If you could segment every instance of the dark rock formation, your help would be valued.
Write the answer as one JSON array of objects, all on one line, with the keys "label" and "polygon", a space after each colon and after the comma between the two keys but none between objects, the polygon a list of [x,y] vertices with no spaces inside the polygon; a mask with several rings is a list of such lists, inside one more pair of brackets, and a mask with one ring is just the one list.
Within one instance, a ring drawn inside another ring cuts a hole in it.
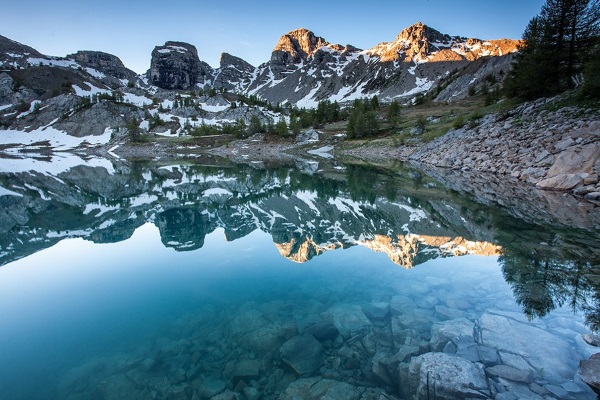
[{"label": "dark rock formation", "polygon": [[242,59],[231,55],[227,53],[221,53],[220,68],[216,71],[216,75],[214,81],[214,85],[215,89],[225,89],[229,91],[237,91],[242,92],[251,82],[251,80],[256,68]]},{"label": "dark rock formation", "polygon": [[15,67],[26,67],[28,64],[28,57],[39,58],[47,58],[36,50],[30,47],[0,35],[0,67],[8,68]]},{"label": "dark rock formation", "polygon": [[175,90],[187,90],[194,87],[198,83],[202,83],[212,78],[212,68],[198,58],[198,54],[195,46],[181,42],[175,42],[167,41],[164,46],[156,46],[152,53],[151,65],[149,73],[149,78],[152,84],[164,89]]},{"label": "dark rock formation", "polygon": [[110,76],[120,79],[126,79],[130,80],[135,79],[137,73],[125,67],[121,60],[116,56],[107,53],[96,51],[79,51],[66,57],[74,60],[84,67],[88,67]]}]

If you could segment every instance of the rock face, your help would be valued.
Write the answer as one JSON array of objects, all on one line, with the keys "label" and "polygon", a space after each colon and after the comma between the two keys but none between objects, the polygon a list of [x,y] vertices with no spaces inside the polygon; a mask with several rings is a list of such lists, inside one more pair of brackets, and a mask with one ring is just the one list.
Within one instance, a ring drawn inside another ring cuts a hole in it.
[{"label": "rock face", "polygon": [[152,53],[151,65],[148,73],[148,77],[153,84],[161,88],[172,90],[176,89],[187,90],[194,87],[198,83],[204,83],[205,79],[212,79],[212,68],[207,64],[199,60],[196,47],[187,43],[169,41],[163,46],[159,46],[155,47]]},{"label": "rock face", "polygon": [[282,79],[288,66],[301,63],[307,60],[309,56],[312,56],[317,49],[321,47],[329,44],[325,39],[318,37],[312,32],[304,28],[300,28],[289,32],[281,37],[273,50],[270,61],[270,66],[275,75],[276,80]]},{"label": "rock face", "polygon": [[227,53],[221,53],[220,66],[218,70],[215,74],[214,85],[216,89],[224,89],[235,92],[242,92],[250,83],[253,75],[256,68],[242,59],[231,55]]},{"label": "rock face", "polygon": [[96,51],[79,51],[66,57],[74,60],[84,67],[89,67],[108,75],[120,79],[134,80],[136,76],[136,73],[126,68],[118,57],[107,53]]}]

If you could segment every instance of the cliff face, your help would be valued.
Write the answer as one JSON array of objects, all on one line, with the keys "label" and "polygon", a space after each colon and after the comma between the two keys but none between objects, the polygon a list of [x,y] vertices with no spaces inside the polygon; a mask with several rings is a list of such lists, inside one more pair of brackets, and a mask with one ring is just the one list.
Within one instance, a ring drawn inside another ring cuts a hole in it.
[{"label": "cliff face", "polygon": [[135,80],[137,75],[135,72],[126,68],[120,59],[112,54],[96,51],[78,51],[78,52],[67,56],[67,58],[74,60],[82,66],[94,69],[107,75],[115,77],[119,79]]},{"label": "cliff face", "polygon": [[148,76],[152,84],[164,89],[173,90],[179,89],[184,90],[190,89],[212,77],[212,68],[207,64],[199,60],[197,49],[192,45],[182,42],[176,42],[168,41],[162,46],[155,47],[152,53],[151,65]]}]

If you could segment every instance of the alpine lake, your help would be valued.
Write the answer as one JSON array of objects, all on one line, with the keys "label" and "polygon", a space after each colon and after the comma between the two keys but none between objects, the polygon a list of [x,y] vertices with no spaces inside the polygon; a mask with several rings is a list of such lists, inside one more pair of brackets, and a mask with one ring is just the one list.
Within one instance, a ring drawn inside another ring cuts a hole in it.
[{"label": "alpine lake", "polygon": [[259,163],[235,164],[212,160],[136,162],[57,154],[24,159],[17,157],[0,160],[0,398],[8,400],[55,399],[67,400],[134,399],[220,400],[295,399],[368,400],[419,399],[593,399],[597,396],[578,376],[579,363],[599,351],[583,338],[600,327],[600,208],[590,205],[582,218],[556,218],[551,210],[561,209],[560,215],[581,215],[581,202],[558,195],[560,207],[533,197],[536,209],[477,200],[465,191],[451,189],[423,172],[400,165],[390,168],[310,161],[273,165]]}]

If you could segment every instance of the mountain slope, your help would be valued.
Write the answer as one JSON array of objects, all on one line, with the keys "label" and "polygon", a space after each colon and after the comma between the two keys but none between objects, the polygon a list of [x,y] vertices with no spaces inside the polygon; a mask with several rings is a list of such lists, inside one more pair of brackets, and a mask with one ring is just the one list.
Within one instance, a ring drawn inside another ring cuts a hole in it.
[{"label": "mountain slope", "polygon": [[[380,43],[365,51],[350,45],[334,44],[306,29],[295,29],[282,36],[275,45],[269,61],[256,67],[237,57],[223,52],[218,69],[201,60],[195,46],[184,42],[169,41],[153,50],[150,68],[145,75],[138,75],[126,68],[118,57],[107,53],[85,50],[63,57],[44,56],[34,49],[0,36],[0,127],[27,132],[57,128],[77,137],[87,132],[92,135],[118,138],[137,131],[167,135],[186,134],[208,125],[221,125],[241,120],[247,125],[255,115],[264,123],[274,123],[288,116],[268,111],[269,105],[289,104],[312,109],[322,100],[349,102],[357,98],[377,96],[383,101],[395,99],[407,104],[420,95],[435,90],[436,100],[447,102],[466,97],[471,86],[484,86],[486,81],[501,81],[510,67],[513,52],[517,50],[518,41],[506,39],[485,41],[446,35],[419,22],[401,31],[393,41]],[[127,104],[118,106],[98,105],[106,101]],[[264,100],[257,108],[257,99]]]},{"label": "mountain slope", "polygon": [[[322,100],[348,101],[357,98],[376,95],[385,100],[396,98],[408,100],[421,93],[426,92],[446,80],[468,75],[470,84],[477,84],[480,78],[476,76],[476,71],[463,71],[472,63],[481,59],[479,66],[486,69],[486,75],[501,75],[509,69],[513,54],[517,49],[519,41],[506,39],[487,41],[445,35],[421,23],[403,29],[393,42],[384,42],[364,51],[351,46],[334,45],[304,29],[294,30],[282,36],[273,51],[271,60],[258,68],[257,77],[247,90],[273,102],[288,102],[299,105],[312,106]],[[461,91],[451,96],[444,94],[446,100],[465,96],[469,86],[464,84]]]}]

